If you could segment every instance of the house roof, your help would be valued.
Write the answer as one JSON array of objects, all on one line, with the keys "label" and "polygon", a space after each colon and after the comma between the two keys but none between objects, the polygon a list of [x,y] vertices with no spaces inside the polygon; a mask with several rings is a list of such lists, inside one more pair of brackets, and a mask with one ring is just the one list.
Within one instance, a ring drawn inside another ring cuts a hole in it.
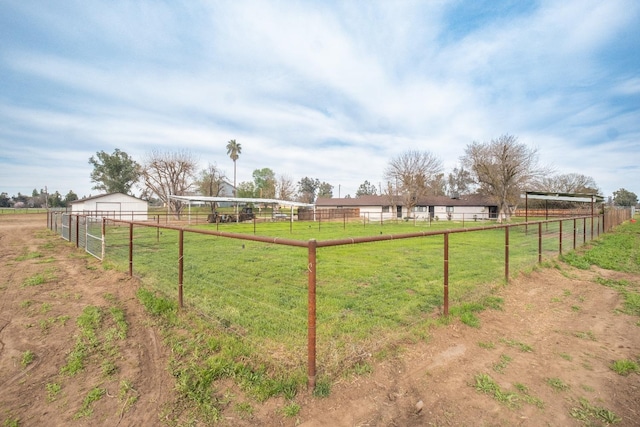
[{"label": "house roof", "polygon": [[115,192],[117,193],[110,193],[87,197],[82,199],[80,199],[70,202],[70,204],[81,203],[88,201],[106,197],[114,195],[125,196],[125,197],[133,199],[137,201],[140,201],[147,202],[143,200],[123,193],[119,193]]},{"label": "house roof", "polygon": [[[400,196],[377,195],[368,195],[355,198],[327,198],[319,197],[316,201],[316,207],[324,207],[335,206],[348,207],[371,206],[386,206],[395,204],[400,205],[404,204]],[[428,196],[421,199],[416,204],[419,206],[495,206],[497,205],[490,197],[477,194],[472,194],[455,198],[451,198],[447,196]]]}]

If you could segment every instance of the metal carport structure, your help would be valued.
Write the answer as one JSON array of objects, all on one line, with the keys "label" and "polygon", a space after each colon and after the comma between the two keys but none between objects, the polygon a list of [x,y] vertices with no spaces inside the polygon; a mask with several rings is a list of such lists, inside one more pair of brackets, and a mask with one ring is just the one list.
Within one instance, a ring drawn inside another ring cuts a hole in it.
[{"label": "metal carport structure", "polygon": [[189,221],[191,216],[191,202],[217,202],[240,203],[270,204],[277,206],[290,207],[290,221],[293,222],[293,213],[294,207],[313,207],[315,213],[315,206],[314,204],[276,199],[262,198],[249,198],[210,196],[186,196],[170,195],[169,198],[188,203],[188,209]]}]

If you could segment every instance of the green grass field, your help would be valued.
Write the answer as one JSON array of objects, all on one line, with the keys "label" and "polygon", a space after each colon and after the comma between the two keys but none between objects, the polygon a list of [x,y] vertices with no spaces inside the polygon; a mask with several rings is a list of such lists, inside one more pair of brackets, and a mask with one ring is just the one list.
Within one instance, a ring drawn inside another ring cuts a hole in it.
[{"label": "green grass field", "polygon": [[[429,323],[439,318],[443,303],[443,235],[319,248],[317,258],[317,342],[318,365],[330,377],[359,363],[369,355],[384,352],[403,341],[424,338]],[[296,369],[304,372],[306,360],[307,314],[307,249],[266,243],[184,232],[184,303],[208,320],[241,338],[244,344],[258,352],[256,358],[276,371]],[[493,288],[504,283],[505,230],[499,228],[463,233],[452,233],[449,238],[449,294],[451,307],[481,302],[492,293]],[[178,230],[136,226],[134,230],[134,273],[142,278],[147,287],[167,299],[177,301],[178,269]],[[260,223],[259,235],[306,241],[313,238],[322,241],[352,237],[439,231],[463,224],[453,222],[368,224],[339,222],[331,223]],[[538,227],[517,226],[510,229],[509,255],[511,275],[534,268],[538,261]],[[109,227],[107,233],[107,261],[125,271],[128,267],[128,227]],[[558,223],[542,225],[543,259],[558,255]],[[254,235],[254,223],[201,225],[196,228]],[[573,234],[572,220],[563,222],[563,243],[572,248]],[[491,223],[466,223],[470,225],[491,226]],[[583,235],[579,232],[578,244],[582,244]]]},{"label": "green grass field", "polygon": [[[221,410],[226,404],[218,388],[221,380],[231,380],[248,398],[260,401],[276,396],[284,397],[295,414],[297,394],[307,383],[307,248],[197,234],[184,229],[184,290],[185,310],[178,310],[178,230],[134,226],[133,271],[143,281],[137,295],[159,329],[165,343],[170,349],[169,371],[176,379],[175,389],[187,405],[169,417],[213,423],[221,418]],[[317,248],[317,371],[314,397],[328,396],[332,383],[344,376],[367,375],[376,361],[392,356],[407,343],[429,339],[429,329],[457,317],[470,327],[481,327],[476,311],[501,308],[502,300],[494,291],[505,283],[505,231],[500,228],[449,234],[449,277],[450,317],[442,316],[444,270],[443,235]],[[348,237],[390,235],[460,228],[461,222],[368,224],[344,222],[322,223],[261,223],[259,224],[211,224],[194,226],[195,230],[214,230],[292,239],[305,243],[312,239],[322,242]],[[633,248],[631,258],[639,265],[637,226],[620,238],[616,232],[585,246],[592,239],[590,222],[575,221],[566,219],[562,224],[563,257],[578,265],[621,260],[620,248]],[[559,222],[509,228],[509,268],[511,276],[537,268],[540,229],[543,264],[559,255]],[[102,267],[127,271],[129,226],[109,226],[106,235],[106,258]],[[629,312],[637,312],[637,295],[620,282],[606,285],[623,288]],[[252,408],[243,396],[234,397],[246,409]]]}]

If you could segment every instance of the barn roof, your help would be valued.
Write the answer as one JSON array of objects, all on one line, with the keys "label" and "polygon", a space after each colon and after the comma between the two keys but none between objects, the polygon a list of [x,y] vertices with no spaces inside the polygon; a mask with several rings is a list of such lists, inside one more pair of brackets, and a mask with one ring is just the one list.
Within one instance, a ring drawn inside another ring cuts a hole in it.
[{"label": "barn roof", "polygon": [[110,196],[119,195],[117,196],[122,196],[133,199],[137,201],[147,202],[143,200],[123,193],[116,192],[114,193],[109,193],[92,196],[80,199],[70,202],[70,204],[80,203]]}]

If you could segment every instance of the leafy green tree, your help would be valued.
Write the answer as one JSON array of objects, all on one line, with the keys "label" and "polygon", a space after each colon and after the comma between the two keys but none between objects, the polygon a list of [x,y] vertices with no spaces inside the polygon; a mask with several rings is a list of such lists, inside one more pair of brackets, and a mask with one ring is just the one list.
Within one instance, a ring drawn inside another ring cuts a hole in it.
[{"label": "leafy green tree", "polygon": [[55,193],[49,195],[48,204],[49,206],[54,208],[59,207],[65,207],[64,199],[63,201],[60,194],[57,190]]},{"label": "leafy green tree", "polygon": [[298,198],[300,202],[307,203],[312,203],[315,201],[316,193],[320,185],[320,180],[307,177],[303,177],[298,183]]},{"label": "leafy green tree", "polygon": [[355,197],[358,198],[364,196],[371,195],[375,195],[377,194],[377,190],[375,186],[371,184],[368,180],[365,180],[359,187],[356,193]]},{"label": "leafy green tree", "polygon": [[275,198],[276,190],[276,176],[274,172],[269,168],[264,168],[262,169],[257,169],[253,171],[253,175],[256,195],[263,198]]},{"label": "leafy green tree", "polygon": [[237,143],[235,139],[231,139],[233,140],[228,141],[226,148],[227,150],[227,154],[232,160],[234,164],[234,196],[237,196],[237,190],[235,190],[236,186],[236,162],[238,159],[242,149],[241,144]]},{"label": "leafy green tree", "polygon": [[318,197],[328,198],[332,198],[333,195],[332,190],[333,190],[333,186],[326,182],[322,182],[318,187]]},{"label": "leafy green tree", "polygon": [[1,194],[0,192],[0,207],[8,207],[10,206],[9,202],[10,198],[9,198],[7,193],[6,192],[2,192]]},{"label": "leafy green tree", "polygon": [[67,194],[64,199],[64,202],[65,206],[68,206],[70,202],[72,202],[76,200],[78,200],[78,198],[77,194],[70,190]]},{"label": "leafy green tree", "polygon": [[236,190],[237,194],[237,197],[244,198],[252,198],[256,197],[256,188],[253,182],[248,181],[244,181],[239,184]]},{"label": "leafy green tree", "polygon": [[636,206],[638,203],[638,198],[636,194],[623,188],[622,188],[617,191],[614,191],[613,196],[613,201],[615,205],[620,206]]},{"label": "leafy green tree", "polygon": [[128,154],[116,148],[113,154],[109,154],[103,151],[97,152],[95,157],[90,157],[89,162],[94,168],[91,174],[91,182],[96,184],[93,189],[105,191],[107,193],[117,193],[130,194],[131,189],[138,181],[142,174],[142,170],[139,164],[132,159]]}]

